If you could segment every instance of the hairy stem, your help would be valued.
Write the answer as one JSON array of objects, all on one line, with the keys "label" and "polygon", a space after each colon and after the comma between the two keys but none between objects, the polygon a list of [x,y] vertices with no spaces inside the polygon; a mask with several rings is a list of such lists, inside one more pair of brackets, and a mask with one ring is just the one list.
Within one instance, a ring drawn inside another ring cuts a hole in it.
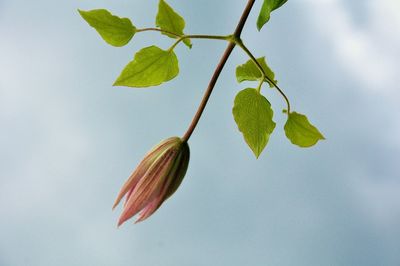
[{"label": "hairy stem", "polygon": [[207,104],[208,100],[223,69],[228,59],[236,45],[236,41],[232,40],[240,40],[240,36],[244,26],[254,4],[255,0],[248,0],[247,4],[244,10],[236,28],[234,32],[233,37],[228,45],[219,62],[209,83],[202,100],[192,121],[189,127],[186,132],[182,138],[183,142],[187,142],[192,134],[197,125],[202,114]]},{"label": "hairy stem", "polygon": [[[241,40],[236,40],[237,45],[245,52],[256,65],[257,67],[260,71],[263,77],[262,76],[262,80],[267,79],[277,90],[282,96],[285,100],[287,105],[287,114],[291,114],[290,113],[291,108],[289,100],[285,93],[284,93],[282,89],[280,89],[278,85],[272,79],[267,76],[264,70],[253,54],[251,52],[244,44]],[[261,87],[262,86],[257,87],[260,89]]]}]

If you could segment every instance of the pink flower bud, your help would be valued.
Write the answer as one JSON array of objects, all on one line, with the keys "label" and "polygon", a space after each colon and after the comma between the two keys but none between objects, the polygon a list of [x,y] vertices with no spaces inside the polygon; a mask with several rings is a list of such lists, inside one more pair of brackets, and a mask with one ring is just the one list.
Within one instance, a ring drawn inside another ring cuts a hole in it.
[{"label": "pink flower bud", "polygon": [[151,150],[144,158],[123,186],[114,204],[113,209],[117,206],[123,197],[126,196],[126,200],[118,223],[118,227],[127,220],[139,213],[139,217],[136,223],[144,220],[154,213],[166,199],[170,197],[177,189],[185,176],[189,161],[190,153],[188,143],[184,142],[178,137],[173,137],[163,141]]}]

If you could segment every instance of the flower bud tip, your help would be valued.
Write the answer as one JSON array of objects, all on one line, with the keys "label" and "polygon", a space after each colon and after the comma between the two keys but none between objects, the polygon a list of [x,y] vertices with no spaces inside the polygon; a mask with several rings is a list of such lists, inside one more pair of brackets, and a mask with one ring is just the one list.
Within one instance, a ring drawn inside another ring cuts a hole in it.
[{"label": "flower bud tip", "polygon": [[169,197],[175,192],[181,183],[185,175],[188,166],[190,150],[187,142],[178,137],[173,137],[163,141],[152,149],[145,157],[123,186],[113,206],[113,210],[117,206],[122,198],[127,197],[123,207],[123,211],[118,222],[118,227],[127,220],[139,213],[139,217],[135,223],[141,222],[153,214],[162,204]]}]

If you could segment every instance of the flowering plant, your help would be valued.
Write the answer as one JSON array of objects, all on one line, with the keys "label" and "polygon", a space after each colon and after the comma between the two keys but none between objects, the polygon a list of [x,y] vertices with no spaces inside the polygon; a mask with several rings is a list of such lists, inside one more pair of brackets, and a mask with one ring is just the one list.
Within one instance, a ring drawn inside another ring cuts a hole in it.
[{"label": "flowering plant", "polygon": [[[114,206],[115,207],[125,195],[126,201],[118,225],[119,225],[140,212],[138,222],[146,219],[156,211],[164,201],[174,193],[184,178],[189,163],[189,149],[188,142],[200,119],[208,100],[227,61],[235,47],[239,47],[250,59],[236,68],[236,77],[238,82],[249,81],[255,81],[259,84],[253,88],[247,88],[239,92],[235,98],[232,112],[236,123],[246,142],[254,154],[258,158],[266,146],[276,126],[273,119],[274,113],[269,101],[261,92],[264,83],[275,89],[283,98],[287,106],[284,112],[287,116],[287,120],[284,126],[285,135],[294,144],[300,147],[310,147],[325,138],[316,127],[310,123],[305,115],[292,111],[288,97],[278,85],[274,73],[268,65],[265,57],[256,58],[241,37],[241,33],[256,0],[248,0],[247,4],[233,33],[226,35],[212,35],[184,34],[185,20],[164,0],[160,0],[155,23],[156,27],[140,28],[133,25],[130,19],[116,16],[104,9],[98,9],[87,11],[79,10],[80,15],[89,25],[93,27],[108,44],[118,47],[128,44],[135,35],[142,32],[155,31],[176,40],[169,48],[163,49],[153,45],[142,49],[136,53],[133,60],[128,63],[114,83],[114,86],[141,87],[157,86],[176,78],[179,73],[179,65],[178,58],[174,51],[176,46],[183,43],[190,49],[194,39],[207,39],[227,42],[228,44],[212,76],[203,98],[186,132],[181,138],[175,137],[165,140],[148,153],[121,189]],[[269,20],[272,12],[285,4],[288,0],[264,0],[257,21],[257,27],[259,32]]]}]

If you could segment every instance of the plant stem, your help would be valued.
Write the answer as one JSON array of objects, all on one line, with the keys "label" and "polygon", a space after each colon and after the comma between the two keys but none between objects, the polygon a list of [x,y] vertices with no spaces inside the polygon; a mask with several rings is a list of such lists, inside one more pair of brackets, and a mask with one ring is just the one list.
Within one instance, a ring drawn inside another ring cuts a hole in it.
[{"label": "plant stem", "polygon": [[218,35],[181,35],[168,31],[158,28],[143,28],[141,29],[137,29],[136,32],[156,31],[161,33],[171,35],[177,37],[178,40],[176,42],[173,46],[175,47],[177,44],[185,39],[210,39],[221,40],[230,41],[232,36],[230,35],[226,36]]},{"label": "plant stem", "polygon": [[[209,39],[229,41],[230,44],[234,43],[232,50],[237,45],[245,52],[256,65],[260,71],[262,75],[262,80],[257,88],[258,92],[260,92],[262,84],[266,78],[281,95],[284,99],[287,105],[287,114],[290,114],[291,108],[290,103],[288,98],[281,88],[271,79],[267,76],[264,70],[260,64],[248,48],[244,44],[240,37],[242,31],[248,16],[254,3],[254,0],[253,1],[249,1],[246,7],[235,31],[233,35],[229,35],[225,36],[221,35],[181,35],[168,31],[157,28],[149,28],[137,29],[136,32],[157,31],[162,33],[171,35],[177,37],[177,41],[167,50],[171,51],[181,42],[185,39]],[[215,75],[218,70],[219,72],[216,77],[213,76],[208,87],[201,103],[199,107],[199,117],[197,117],[197,112],[192,123],[192,125],[194,121],[194,127],[196,127],[198,121],[206,105],[218,77],[231,53],[224,59],[225,53],[219,62],[225,61],[220,70],[218,65],[214,73]],[[189,132],[187,139],[189,139],[192,132]],[[229,44],[225,52],[230,48]],[[204,107],[203,104],[203,100],[205,100]],[[213,82],[214,77],[215,78],[217,79]],[[212,86],[210,89],[210,84]],[[193,128],[191,131],[195,130]]]},{"label": "plant stem", "polygon": [[189,127],[186,132],[182,138],[182,142],[187,142],[195,129],[203,112],[210,96],[222,70],[229,57],[233,50],[235,46],[235,42],[230,42],[227,47],[219,63],[216,68],[201,102],[193,119]]},{"label": "plant stem", "polygon": [[182,138],[182,141],[187,142],[192,134],[197,125],[202,114],[207,104],[208,100],[223,69],[228,59],[236,45],[236,41],[232,41],[235,40],[240,40],[240,36],[244,26],[254,4],[255,0],[248,0],[247,4],[244,10],[236,28],[233,35],[233,39],[228,45],[219,62],[216,68],[207,88],[201,102],[193,119],[189,127],[186,132]]},{"label": "plant stem", "polygon": [[181,36],[181,35],[168,31],[157,28],[143,28],[141,29],[136,29],[136,32],[154,31],[157,31],[162,33],[167,34],[178,37],[179,39]]},{"label": "plant stem", "polygon": [[230,35],[225,36],[219,35],[184,35],[178,38],[178,40],[167,50],[171,51],[182,41],[185,39],[210,39],[217,40],[230,41],[232,40],[232,36]]},{"label": "plant stem", "polygon": [[259,94],[260,94],[262,86],[264,82],[265,78],[263,76],[260,80],[259,84],[257,88],[258,95]]},{"label": "plant stem", "polygon": [[[278,85],[272,79],[267,76],[264,70],[260,64],[251,52],[244,44],[241,40],[236,40],[236,44],[245,52],[256,65],[262,74],[262,80],[267,79],[277,90],[282,96],[285,100],[287,105],[287,113],[289,116],[291,108],[289,100],[285,93],[284,93],[282,89],[280,89]],[[261,86],[258,87],[261,88]]]}]

